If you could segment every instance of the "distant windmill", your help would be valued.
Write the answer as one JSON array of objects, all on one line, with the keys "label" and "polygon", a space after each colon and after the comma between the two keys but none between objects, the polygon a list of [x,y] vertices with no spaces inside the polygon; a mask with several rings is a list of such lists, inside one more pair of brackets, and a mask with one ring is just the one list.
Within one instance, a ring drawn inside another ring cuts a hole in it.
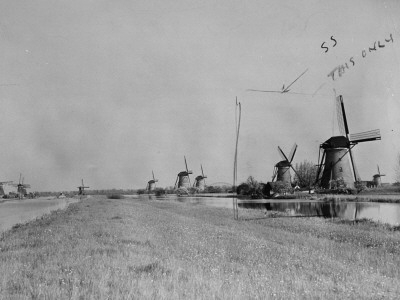
[{"label": "distant windmill", "polygon": [[26,189],[31,187],[30,186],[29,184],[24,184],[24,177],[23,179],[22,174],[20,174],[19,183],[17,184],[12,184],[12,186],[17,187],[18,198],[21,199],[27,194],[27,193]]},{"label": "distant windmill", "polygon": [[290,184],[291,182],[291,178],[290,169],[291,167],[296,174],[296,170],[293,168],[292,163],[295,154],[297,149],[297,144],[295,143],[292,148],[290,152],[289,157],[287,157],[279,146],[278,147],[278,152],[282,158],[283,160],[279,162],[275,165],[272,180],[273,181],[274,181],[276,177],[276,181],[280,181],[285,182]]},{"label": "distant windmill", "polygon": [[156,186],[156,182],[158,182],[158,179],[155,179],[154,173],[152,170],[152,173],[153,179],[149,181],[148,182],[146,189],[146,191],[150,192],[155,190]]},{"label": "distant windmill", "polygon": [[0,196],[4,196],[5,195],[4,186],[4,185],[13,183],[13,181],[6,181],[4,182],[0,182]]},{"label": "distant windmill", "polygon": [[79,193],[78,191],[78,195],[85,195],[84,190],[85,188],[89,188],[88,186],[84,186],[84,183],[82,178],[82,185],[78,187]]},{"label": "distant windmill", "polygon": [[185,155],[184,157],[186,169],[186,170],[187,171],[183,171],[179,173],[178,172],[177,178],[175,184],[175,189],[178,188],[184,187],[185,188],[190,188],[191,184],[190,183],[190,179],[189,174],[193,174],[192,170],[189,170],[187,164]]},{"label": "distant windmill", "polygon": [[196,187],[200,190],[198,191],[204,191],[205,187],[205,179],[208,176],[204,175],[203,169],[201,164],[201,171],[202,175],[197,176],[195,179],[194,187]]},{"label": "distant windmill", "polygon": [[377,165],[377,169],[378,173],[374,175],[373,176],[373,180],[375,187],[378,187],[382,185],[381,181],[381,177],[384,176],[385,176],[385,174],[381,174],[379,169],[379,165]]},{"label": "distant windmill", "polygon": [[[349,135],[349,131],[342,97],[341,95],[336,98],[338,124],[341,135],[332,137],[320,145],[320,153],[323,152],[321,159],[318,158],[318,166],[316,182],[320,186],[327,189],[331,188],[330,183],[331,180],[335,180],[342,179],[347,188],[354,189],[354,182],[361,180],[354,163],[353,155],[351,150],[359,143],[369,141],[380,140],[381,137],[379,129],[353,134]],[[322,176],[320,176],[322,171]]]}]

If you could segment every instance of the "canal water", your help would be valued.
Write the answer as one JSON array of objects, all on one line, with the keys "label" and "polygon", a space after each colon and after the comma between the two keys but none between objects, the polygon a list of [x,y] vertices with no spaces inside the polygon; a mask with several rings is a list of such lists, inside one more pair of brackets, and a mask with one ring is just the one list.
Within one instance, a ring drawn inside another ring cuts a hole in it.
[{"label": "canal water", "polygon": [[51,212],[58,209],[63,209],[70,203],[79,201],[79,199],[69,198],[63,198],[59,199],[52,197],[45,198],[30,199],[16,200],[10,200],[0,203],[0,232],[5,231],[11,228],[15,225],[19,223],[25,223],[35,219]]},{"label": "canal water", "polygon": [[[343,201],[334,203],[317,201],[299,200],[294,199],[292,200],[238,200],[239,208],[246,209],[254,209],[264,211],[276,211],[285,212],[289,215],[294,216],[310,216],[330,218],[339,218],[347,220],[352,220],[369,219],[376,222],[384,223],[396,226],[400,225],[400,203],[352,202],[345,202]],[[151,195],[143,195],[141,198],[183,202],[195,205],[204,205],[217,207],[232,208],[232,198],[208,197],[179,197],[170,195],[165,197],[158,197]]]}]

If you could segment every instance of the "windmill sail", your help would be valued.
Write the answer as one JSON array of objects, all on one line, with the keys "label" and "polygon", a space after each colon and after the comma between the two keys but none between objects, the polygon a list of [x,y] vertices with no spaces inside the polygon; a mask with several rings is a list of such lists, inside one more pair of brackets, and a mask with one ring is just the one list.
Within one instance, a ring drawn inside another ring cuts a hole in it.
[{"label": "windmill sail", "polygon": [[343,101],[340,95],[339,97],[336,97],[336,108],[338,125],[340,134],[344,136],[346,136],[345,124],[344,121],[342,105]]},{"label": "windmill sail", "polygon": [[290,164],[292,162],[297,149],[297,145],[296,142],[293,146],[289,155],[289,160]]},{"label": "windmill sail", "polygon": [[370,141],[377,140],[381,140],[380,130],[378,129],[374,129],[376,130],[372,130],[359,133],[351,134],[350,135],[350,140],[352,143],[356,143]]}]

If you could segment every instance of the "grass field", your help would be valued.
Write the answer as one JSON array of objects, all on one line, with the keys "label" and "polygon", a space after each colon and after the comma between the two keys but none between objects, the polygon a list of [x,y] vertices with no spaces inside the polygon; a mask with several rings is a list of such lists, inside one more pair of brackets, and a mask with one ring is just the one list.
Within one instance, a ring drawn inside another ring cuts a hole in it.
[{"label": "grass field", "polygon": [[396,299],[400,293],[400,232],[366,222],[362,222],[354,225],[329,219],[307,218],[291,218],[279,213],[273,217],[250,210],[240,210],[240,220],[235,222],[229,209],[154,200],[122,199],[109,199],[98,195],[71,205],[65,211],[58,211],[28,224],[15,227],[0,237],[0,299],[227,299],[264,299],[268,298],[299,299]]}]

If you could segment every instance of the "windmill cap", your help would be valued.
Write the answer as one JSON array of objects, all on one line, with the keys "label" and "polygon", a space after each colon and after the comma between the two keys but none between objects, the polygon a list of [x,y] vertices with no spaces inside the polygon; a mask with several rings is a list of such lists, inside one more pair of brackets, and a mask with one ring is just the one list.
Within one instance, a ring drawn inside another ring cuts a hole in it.
[{"label": "windmill cap", "polygon": [[178,172],[178,176],[189,176],[187,175],[192,174],[192,172],[190,169],[189,172],[185,171],[183,171],[179,173]]},{"label": "windmill cap", "polygon": [[195,178],[197,180],[201,180],[205,178],[207,178],[207,176],[204,176],[200,175]]},{"label": "windmill cap", "polygon": [[288,161],[284,160],[279,162],[275,165],[275,167],[282,168],[286,167],[290,167],[290,165],[291,165]]},{"label": "windmill cap", "polygon": [[321,145],[321,146],[323,149],[336,148],[348,148],[350,147],[350,143],[346,136],[335,136],[330,138]]}]

